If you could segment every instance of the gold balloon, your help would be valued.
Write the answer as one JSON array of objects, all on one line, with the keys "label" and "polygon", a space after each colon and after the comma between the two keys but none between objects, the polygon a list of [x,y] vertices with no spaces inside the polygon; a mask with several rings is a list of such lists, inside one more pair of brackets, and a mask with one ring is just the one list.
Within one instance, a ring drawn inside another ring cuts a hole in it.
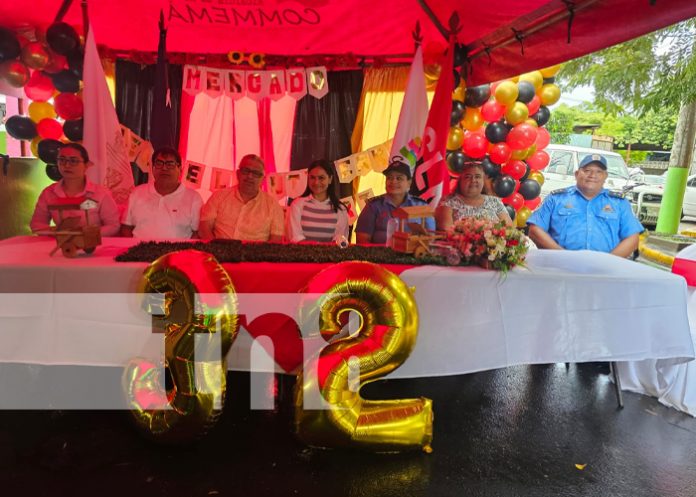
[{"label": "gold balloon", "polygon": [[533,170],[528,176],[529,179],[532,179],[536,181],[541,185],[543,185],[545,180],[544,176],[542,172]]},{"label": "gold balloon", "polygon": [[506,120],[511,124],[516,125],[522,123],[529,118],[529,114],[527,105],[521,102],[516,102],[510,106],[509,106],[505,114]]},{"label": "gold balloon", "polygon": [[21,62],[17,60],[9,60],[0,64],[0,77],[4,78],[10,85],[16,88],[22,88],[29,80],[30,76],[29,69]]},{"label": "gold balloon", "polygon": [[31,120],[36,123],[40,122],[43,119],[48,118],[52,119],[56,117],[56,113],[54,108],[52,104],[48,102],[41,102],[35,101],[30,103],[28,107],[28,114]]},{"label": "gold balloon", "polygon": [[515,217],[517,227],[522,228],[526,226],[526,222],[529,218],[533,212],[526,206],[522,206],[517,212]]},{"label": "gold balloon", "polygon": [[[298,437],[308,445],[322,447],[348,447],[384,451],[419,449],[431,451],[433,411],[431,399],[364,400],[359,393],[360,387],[393,371],[407,359],[415,345],[418,329],[418,311],[412,292],[398,276],[375,263],[352,261],[334,265],[321,272],[310,281],[303,292],[324,295],[319,303],[302,306],[301,322],[314,322],[322,336],[334,336],[333,341],[307,363],[295,386],[295,426]],[[344,337],[340,336],[343,326],[342,315],[349,311],[358,312],[362,324],[356,334]]]},{"label": "gold balloon", "polygon": [[511,155],[511,159],[519,160],[523,160],[527,156],[528,152],[528,149],[519,149],[517,150],[512,150]]},{"label": "gold balloon", "polygon": [[26,44],[22,49],[20,57],[23,63],[30,68],[40,70],[44,68],[50,61],[51,57],[47,49],[39,41]]},{"label": "gold balloon", "polygon": [[529,118],[525,120],[525,124],[526,123],[530,125],[536,127],[534,128],[538,128],[538,122],[531,118]]},{"label": "gold balloon", "polygon": [[464,136],[463,130],[458,126],[452,126],[449,131],[446,148],[449,150],[456,150],[461,148]]},{"label": "gold balloon", "polygon": [[559,87],[554,84],[544,84],[541,88],[538,94],[541,102],[541,105],[548,106],[555,104],[560,98],[561,93]]},{"label": "gold balloon", "polygon": [[557,65],[550,66],[540,70],[539,72],[542,74],[543,78],[549,78],[553,77],[558,73],[561,68],[561,64],[557,64]]},{"label": "gold balloon", "polygon": [[38,144],[42,139],[42,137],[38,136],[37,136],[31,140],[30,145],[30,149],[34,157],[38,157]]},{"label": "gold balloon", "polygon": [[465,87],[461,86],[459,86],[454,90],[452,95],[452,99],[455,100],[463,102],[465,101],[466,91]]},{"label": "gold balloon", "polygon": [[532,72],[521,74],[518,81],[525,81],[530,82],[534,86],[537,91],[542,87],[544,77],[540,71],[532,71]]},{"label": "gold balloon", "polygon": [[468,107],[467,106],[464,117],[462,119],[461,123],[464,128],[470,131],[475,131],[483,126],[484,120],[481,114],[480,108]]},{"label": "gold balloon", "polygon": [[[133,359],[125,369],[122,381],[133,419],[140,429],[155,440],[168,443],[190,442],[204,435],[221,414],[226,388],[226,356],[235,338],[239,327],[236,292],[228,274],[212,255],[194,249],[165,254],[147,268],[140,282],[138,291],[148,295],[144,303],[153,314],[153,327],[163,333],[165,354],[163,366],[144,359]],[[206,341],[211,350],[206,357],[194,357],[194,350]],[[164,370],[168,370],[172,385],[170,390],[164,391]],[[158,307],[151,299],[158,294],[162,296],[162,305]]]},{"label": "gold balloon", "polygon": [[495,92],[495,100],[504,105],[509,105],[514,103],[519,95],[519,91],[516,83],[512,81],[503,81],[496,87]]}]

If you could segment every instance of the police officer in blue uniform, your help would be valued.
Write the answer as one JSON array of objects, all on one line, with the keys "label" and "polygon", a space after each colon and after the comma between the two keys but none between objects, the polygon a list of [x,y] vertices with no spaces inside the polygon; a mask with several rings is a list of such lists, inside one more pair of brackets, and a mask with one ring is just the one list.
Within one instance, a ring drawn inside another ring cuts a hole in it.
[{"label": "police officer in blue uniform", "polygon": [[539,248],[577,250],[586,249],[610,253],[623,257],[630,257],[638,247],[639,235],[644,229],[634,215],[629,202],[617,194],[604,189],[604,184],[608,176],[606,158],[598,154],[591,154],[582,159],[578,169],[575,173],[576,185],[566,188],[554,191],[547,197],[539,209],[528,218],[529,235]]}]

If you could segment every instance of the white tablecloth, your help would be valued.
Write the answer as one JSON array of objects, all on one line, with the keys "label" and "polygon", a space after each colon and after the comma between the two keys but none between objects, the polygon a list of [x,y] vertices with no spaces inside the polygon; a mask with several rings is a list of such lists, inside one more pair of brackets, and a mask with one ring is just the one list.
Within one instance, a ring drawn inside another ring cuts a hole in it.
[{"label": "white tablecloth", "polygon": [[[696,367],[693,362],[669,365],[661,364],[654,360],[645,360],[620,363],[619,370],[621,377],[622,389],[656,397],[662,404],[696,416]],[[688,317],[691,330],[692,342],[696,344],[696,287],[688,287]],[[676,256],[688,260],[696,260],[696,243],[686,248]]]},{"label": "white tablecloth", "polygon": [[[400,277],[414,289],[420,317],[419,337],[413,354],[391,377],[415,377],[459,374],[521,364],[606,360],[617,361],[654,359],[658,365],[683,363],[695,357],[686,312],[686,285],[680,277],[606,254],[591,252],[531,251],[526,268],[517,268],[506,275],[477,268],[414,267],[403,272]],[[147,263],[114,263],[113,257],[135,241],[108,237],[94,255],[68,260],[59,255],[47,257],[54,243],[51,239],[21,237],[0,242],[0,361],[45,364],[123,365],[148,345],[157,351],[162,337],[151,335],[149,318],[139,307],[140,298],[132,293]],[[247,369],[252,338],[242,330],[228,358],[231,369]]]}]

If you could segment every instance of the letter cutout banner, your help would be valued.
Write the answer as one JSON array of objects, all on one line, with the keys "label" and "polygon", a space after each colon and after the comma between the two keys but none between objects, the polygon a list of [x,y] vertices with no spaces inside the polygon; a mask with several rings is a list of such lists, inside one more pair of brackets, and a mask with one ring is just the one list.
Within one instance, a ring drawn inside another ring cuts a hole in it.
[{"label": "letter cutout banner", "polygon": [[322,98],[329,92],[327,72],[325,67],[279,69],[266,71],[254,70],[228,70],[203,66],[185,65],[183,73],[183,90],[189,94],[193,95],[203,92],[214,98],[223,94],[229,96],[234,100],[247,96],[258,102],[267,96],[276,101],[286,95],[298,100],[309,94],[318,99]]}]

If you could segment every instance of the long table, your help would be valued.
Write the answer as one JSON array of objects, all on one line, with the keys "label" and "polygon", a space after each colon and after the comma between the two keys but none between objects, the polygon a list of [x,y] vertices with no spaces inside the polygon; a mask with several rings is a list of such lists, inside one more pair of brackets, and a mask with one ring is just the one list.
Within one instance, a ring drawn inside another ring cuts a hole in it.
[{"label": "long table", "polygon": [[[390,266],[414,290],[420,318],[418,341],[412,355],[391,377],[407,378],[461,374],[521,364],[565,362],[655,360],[655,368],[692,361],[694,354],[687,316],[687,289],[683,278],[607,254],[585,251],[533,251],[529,253],[526,265],[504,274],[475,267]],[[106,238],[93,255],[67,259],[60,254],[48,256],[56,242],[46,237],[17,237],[0,242],[0,362],[57,365],[121,366],[145,350],[158,352],[162,336],[152,336],[149,317],[142,309],[134,289],[148,263],[116,263],[113,258],[138,241],[132,239]],[[223,263],[241,296],[256,304],[252,313],[275,312],[292,314],[298,303],[299,290],[327,264]],[[303,343],[299,337],[288,345],[287,334],[242,329],[228,357],[229,369],[244,370],[264,364],[277,371],[291,370],[302,364],[296,348]],[[270,334],[280,359],[264,359],[255,343],[261,335]],[[270,303],[259,312],[258,302]]]}]

